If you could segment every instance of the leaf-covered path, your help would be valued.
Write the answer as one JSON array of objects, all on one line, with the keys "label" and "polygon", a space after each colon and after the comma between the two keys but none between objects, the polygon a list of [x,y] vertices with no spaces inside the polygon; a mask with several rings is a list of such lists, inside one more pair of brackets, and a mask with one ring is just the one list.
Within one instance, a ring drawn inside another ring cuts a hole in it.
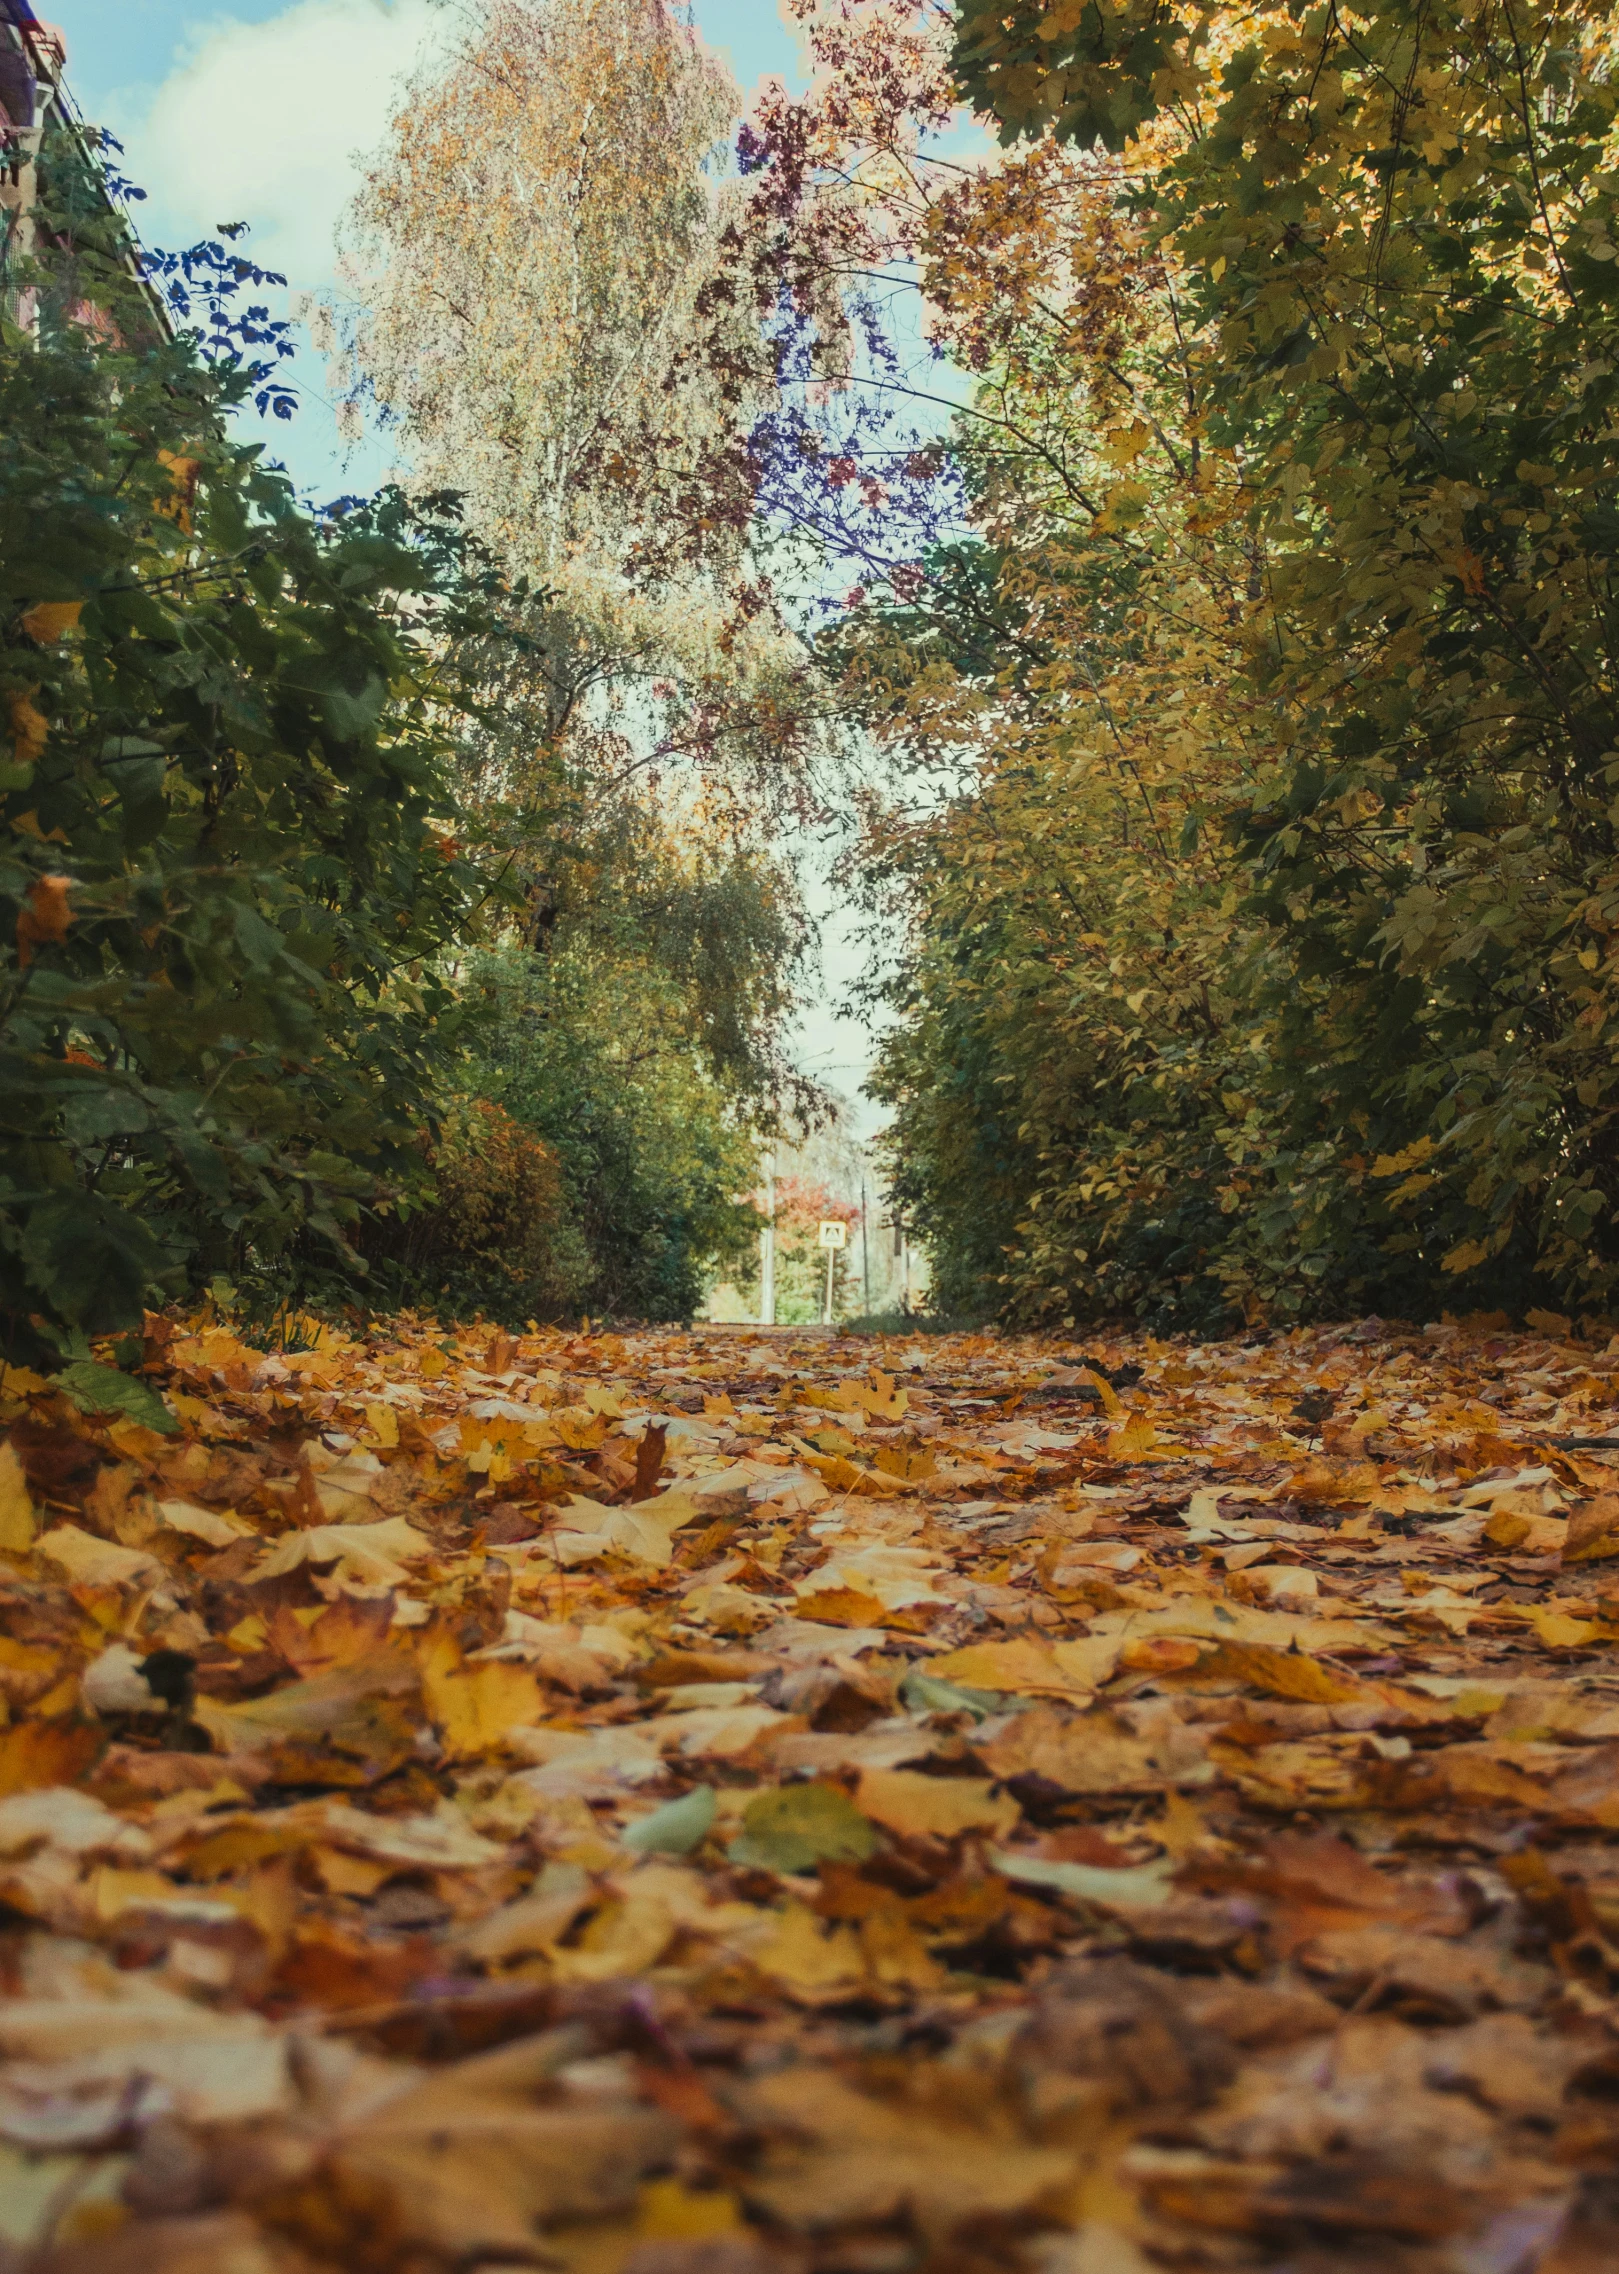
[{"label": "leaf-covered path", "polygon": [[537,2264],[579,2274],[880,2274],[1279,2267],[1296,2274],[1595,2274],[1619,2261],[1619,1856],[1619,1471],[1619,1354],[1485,1329],[1361,1330],[1207,1346],[702,1332],[590,1338],[417,1330],[279,1355],[153,1322],[146,1373],[179,1427],[80,1412],[34,1377],[4,1378],[0,1456],[0,1899],[0,2267],[36,2274],[397,2274]]}]

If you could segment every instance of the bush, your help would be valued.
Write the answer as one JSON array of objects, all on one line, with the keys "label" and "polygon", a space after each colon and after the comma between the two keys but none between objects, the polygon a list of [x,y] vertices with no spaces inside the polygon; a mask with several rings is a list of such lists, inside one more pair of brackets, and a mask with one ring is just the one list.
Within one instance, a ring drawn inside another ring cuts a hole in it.
[{"label": "bush", "polygon": [[374,1295],[443,1311],[482,1310],[504,1324],[520,1324],[530,1317],[553,1317],[570,1307],[590,1277],[590,1259],[569,1211],[558,1157],[553,1149],[492,1101],[458,1099],[448,1108],[435,1138],[425,1148],[435,1194],[428,1202],[371,1220],[362,1245],[375,1271]]},{"label": "bush", "polygon": [[578,936],[545,952],[510,949],[474,957],[468,983],[482,991],[487,1018],[469,1078],[539,1140],[556,1160],[569,1228],[570,1293],[590,1314],[672,1321],[692,1316],[721,1262],[744,1253],[757,1238],[757,1217],[743,1196],[756,1175],[756,1151],[732,1089],[717,1075],[693,1030],[688,991],[667,974]]},{"label": "bush", "polygon": [[246,363],[205,361],[194,336],[162,337],[130,271],[122,228],[70,146],[46,151],[45,265],[7,249],[2,289],[37,293],[36,330],[0,323],[0,1350],[57,1358],[220,1272],[352,1267],[352,1236],[366,1207],[423,1179],[419,1137],[451,994],[436,974],[443,948],[464,934],[480,879],[447,838],[450,662],[420,599],[432,576],[423,551],[370,519],[320,523],[298,508],[288,481],[227,435],[226,416],[263,376]]}]

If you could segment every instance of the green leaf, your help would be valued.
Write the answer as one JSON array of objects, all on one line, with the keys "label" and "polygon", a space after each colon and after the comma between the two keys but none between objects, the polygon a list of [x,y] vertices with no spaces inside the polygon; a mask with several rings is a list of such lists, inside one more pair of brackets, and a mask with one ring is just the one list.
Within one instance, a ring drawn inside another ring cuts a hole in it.
[{"label": "green leaf", "polygon": [[1131,1908],[1156,1907],[1169,1900],[1174,1862],[1167,1858],[1144,1866],[1113,1869],[991,1850],[988,1861],[1005,1876],[1019,1883],[1046,1888],[1070,1897],[1108,1907]]},{"label": "green leaf", "polygon": [[958,1685],[914,1669],[906,1675],[899,1689],[900,1702],[915,1713],[967,1713],[978,1721],[1000,1710],[1004,1702],[1002,1695],[993,1691]]},{"label": "green leaf", "polygon": [[622,1844],[639,1853],[689,1854],[698,1848],[713,1824],[717,1806],[715,1791],[709,1786],[697,1786],[690,1792],[662,1806],[632,1824],[622,1835]]},{"label": "green leaf", "polygon": [[727,1849],[731,1862],[783,1873],[805,1872],[821,1861],[860,1862],[870,1855],[878,1844],[875,1828],[838,1786],[810,1783],[787,1786],[757,1795],[743,1814],[743,1830]]},{"label": "green leaf", "polygon": [[98,1414],[120,1414],[162,1434],[176,1434],[180,1424],[157,1392],[139,1379],[91,1361],[83,1361],[67,1367],[53,1377],[54,1383],[84,1412]]},{"label": "green leaf", "polygon": [[334,733],[345,741],[361,740],[375,729],[387,692],[384,682],[374,675],[362,682],[357,691],[337,684],[326,688],[323,695],[323,705],[326,717]]}]

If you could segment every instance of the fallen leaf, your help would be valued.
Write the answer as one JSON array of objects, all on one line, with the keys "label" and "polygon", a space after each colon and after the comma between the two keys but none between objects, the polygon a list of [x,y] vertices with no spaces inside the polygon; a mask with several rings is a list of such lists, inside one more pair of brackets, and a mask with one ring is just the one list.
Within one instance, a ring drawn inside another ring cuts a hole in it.
[{"label": "fallen leaf", "polygon": [[825,1926],[804,1904],[794,1902],[785,1909],[772,1936],[753,1950],[753,1963],[797,1997],[812,2003],[845,1997],[866,1983],[866,1967],[857,1932],[847,1926]]},{"label": "fallen leaf", "polygon": [[1169,1783],[1198,1774],[1190,1764],[1176,1776],[1149,1740],[1136,1736],[1104,1709],[1071,1715],[1046,1705],[1021,1714],[995,1737],[975,1743],[977,1758],[1002,1782],[1030,1775],[1065,1792],[1102,1794],[1160,1790]]},{"label": "fallen leaf", "polygon": [[621,1836],[624,1845],[640,1853],[688,1854],[699,1847],[713,1825],[716,1813],[716,1796],[712,1786],[698,1785],[690,1792],[654,1810],[629,1825]]},{"label": "fallen leaf", "polygon": [[149,1584],[163,1576],[164,1566],[157,1558],[145,1552],[104,1541],[70,1523],[60,1523],[40,1535],[37,1544],[38,1553],[61,1568],[75,1582],[92,1586],[116,1587]]},{"label": "fallen leaf", "polygon": [[1062,1645],[1054,1647],[1020,1637],[1008,1641],[972,1644],[931,1660],[929,1677],[978,1689],[1031,1696],[1046,1695],[1086,1700],[1097,1686],[1099,1663],[1105,1661],[1109,1673],[1116,1658],[1118,1645],[1106,1645],[1094,1655]]},{"label": "fallen leaf", "polygon": [[1606,1559],[1619,1554],[1619,1493],[1610,1493],[1575,1501],[1569,1509],[1567,1529],[1561,1550],[1563,1564],[1570,1565]]},{"label": "fallen leaf", "polygon": [[824,2068],[800,2066],[757,2081],[747,2093],[746,2109],[754,2125],[779,2137],[748,2184],[747,2195],[771,2214],[813,2234],[846,2225],[881,2225],[907,2214],[926,2235],[941,2242],[971,2221],[1014,2218],[1053,2208],[1076,2182],[1075,2158],[1060,2148],[1034,2147],[974,2130],[969,2120],[955,2124],[860,2093]]},{"label": "fallen leaf", "polygon": [[1157,1453],[1161,1443],[1157,1429],[1147,1415],[1137,1412],[1111,1431],[1107,1443],[1109,1460],[1127,1463],[1143,1461]]},{"label": "fallen leaf", "polygon": [[535,1726],[544,1716],[544,1695],[537,1677],[528,1667],[503,1660],[463,1663],[458,1645],[443,1629],[422,1644],[419,1659],[424,1704],[448,1751],[457,1758],[473,1758],[499,1748],[513,1730]]},{"label": "fallen leaf", "polygon": [[179,1426],[174,1412],[148,1383],[115,1368],[83,1360],[65,1368],[53,1378],[53,1386],[66,1393],[84,1412],[120,1415],[163,1436],[175,1434]]},{"label": "fallen leaf", "polygon": [[588,1874],[575,1862],[547,1861],[527,1893],[484,1917],[457,1937],[458,1948],[470,1959],[484,1965],[497,1964],[530,1954],[548,1954],[594,1899],[594,1888]]},{"label": "fallen leaf", "polygon": [[397,1652],[381,1652],[286,1686],[261,1699],[225,1706],[200,1697],[193,1713],[223,1751],[261,1757],[263,1771],[282,1782],[342,1786],[376,1782],[413,1754],[420,1717],[420,1676],[414,1662]]},{"label": "fallen leaf", "polygon": [[570,1566],[612,1555],[659,1570],[673,1560],[673,1533],[700,1515],[695,1500],[680,1492],[667,1492],[634,1506],[614,1509],[580,1496],[565,1507],[550,1538],[550,1549],[562,1564]]},{"label": "fallen leaf", "polygon": [[255,1583],[284,1576],[304,1565],[335,1566],[334,1578],[341,1584],[363,1587],[389,1587],[407,1582],[409,1564],[426,1559],[433,1552],[431,1543],[401,1516],[367,1524],[315,1525],[287,1534],[255,1564],[251,1576]]},{"label": "fallen leaf", "polygon": [[861,1813],[901,1836],[951,1838],[976,1830],[1003,1837],[1016,1826],[1021,1811],[1011,1795],[996,1790],[989,1780],[933,1776],[902,1770],[867,1770],[862,1772],[854,1799]]},{"label": "fallen leaf", "polygon": [[1358,1702],[1367,1695],[1364,1685],[1350,1677],[1333,1672],[1298,1650],[1283,1650],[1261,1643],[1224,1640],[1203,1651],[1197,1662],[1197,1672],[1203,1680],[1234,1681],[1273,1697],[1326,1705]]},{"label": "fallen leaf", "polygon": [[1017,1882],[1042,1887],[1107,1909],[1158,1907],[1169,1900],[1172,1860],[1137,1867],[1113,1869],[994,1851],[988,1856],[995,1869]]},{"label": "fallen leaf", "polygon": [[9,1443],[0,1443],[0,1553],[24,1557],[33,1546],[39,1527],[23,1469],[14,1446]]},{"label": "fallen leaf", "polygon": [[757,1794],[743,1813],[741,1831],[727,1849],[732,1862],[784,1873],[802,1872],[823,1861],[861,1861],[876,1847],[876,1836],[865,1816],[838,1786],[806,1782]]},{"label": "fallen leaf", "polygon": [[679,2140],[678,2128],[669,2117],[628,2097],[536,2105],[534,2095],[559,2063],[557,2048],[543,2038],[465,2060],[429,2076],[338,2134],[331,2147],[326,2188],[309,2207],[345,2258],[366,2249],[378,2231],[461,2259],[531,2256],[536,2233],[559,2222],[633,2210],[643,2177],[668,2160]]},{"label": "fallen leaf", "polygon": [[236,1539],[255,1536],[251,1526],[232,1516],[221,1514],[183,1501],[171,1500],[157,1503],[157,1515],[170,1529],[218,1548],[229,1547]]},{"label": "fallen leaf", "polygon": [[71,1784],[84,1775],[102,1753],[106,1740],[104,1731],[87,1723],[53,1719],[28,1721],[0,1730],[0,1798],[45,1787]]}]

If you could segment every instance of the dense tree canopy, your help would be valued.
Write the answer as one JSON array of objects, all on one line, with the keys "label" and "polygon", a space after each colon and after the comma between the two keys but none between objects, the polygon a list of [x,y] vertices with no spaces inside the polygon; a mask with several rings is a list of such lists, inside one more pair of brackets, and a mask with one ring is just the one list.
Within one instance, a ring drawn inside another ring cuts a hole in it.
[{"label": "dense tree canopy", "polygon": [[937,337],[977,378],[953,438],[990,587],[936,569],[846,621],[834,646],[873,724],[918,757],[948,737],[969,768],[966,794],[894,807],[876,846],[884,877],[915,880],[913,946],[895,989],[907,1013],[886,1060],[903,1189],[943,1244],[946,1279],[1044,1313],[1130,1307],[1154,1316],[1524,1300],[1601,1306],[1619,1269],[1613,1131],[1614,722],[1612,716],[1614,193],[1609,11],[1411,6],[1354,10],[963,7],[953,33],[957,82],[1027,148],[967,172],[909,228]]},{"label": "dense tree canopy", "polygon": [[[11,1329],[61,1346],[190,1274],[345,1256],[444,1299],[688,1309],[714,1262],[745,1236],[749,1150],[791,1081],[779,1044],[807,934],[781,829],[828,817],[816,755],[856,732],[876,754],[852,876],[904,929],[878,1086],[894,1107],[894,1188],[954,1303],[1051,1319],[1128,1312],[1160,1321],[1527,1302],[1600,1309],[1619,1275],[1614,660],[1615,90],[1603,7],[1191,10],[796,3],[816,65],[806,94],[767,89],[725,165],[735,91],[696,39],[650,0],[484,0],[404,103],[354,216],[364,304],[345,341],[354,387],[386,407],[414,464],[412,499],[314,519],[227,425],[256,380],[235,350],[157,336],[95,195],[45,229],[37,323],[7,333],[6,526],[11,1247],[26,1286]],[[451,1224],[517,1221],[553,1227],[489,1280],[456,1282]],[[962,94],[999,120],[1003,152],[960,163],[939,140]],[[884,310],[909,282],[942,377],[904,368]],[[768,566],[787,547],[803,605],[796,625]]]}]

